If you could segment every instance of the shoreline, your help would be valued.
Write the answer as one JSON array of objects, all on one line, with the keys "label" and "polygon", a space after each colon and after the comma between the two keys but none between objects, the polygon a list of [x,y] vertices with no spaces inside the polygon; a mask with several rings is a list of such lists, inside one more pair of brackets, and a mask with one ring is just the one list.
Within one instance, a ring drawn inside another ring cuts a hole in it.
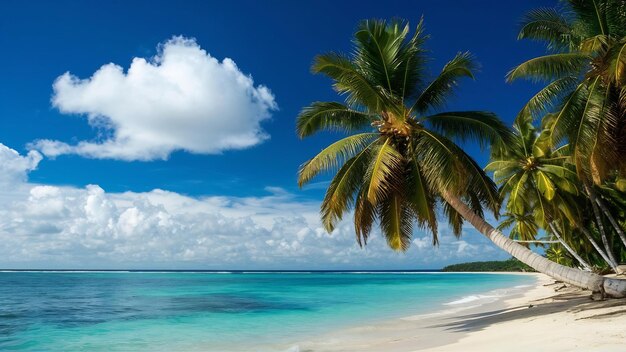
[{"label": "shoreline", "polygon": [[555,283],[553,279],[539,273],[516,273],[496,272],[496,274],[531,275],[537,277],[533,288],[518,291],[490,302],[479,304],[461,304],[457,307],[438,312],[414,315],[385,321],[377,324],[349,328],[315,337],[297,344],[285,351],[316,352],[357,351],[386,351],[390,352],[497,351],[565,351],[577,350],[594,351],[623,351],[626,338],[626,300],[591,301],[589,292]]}]

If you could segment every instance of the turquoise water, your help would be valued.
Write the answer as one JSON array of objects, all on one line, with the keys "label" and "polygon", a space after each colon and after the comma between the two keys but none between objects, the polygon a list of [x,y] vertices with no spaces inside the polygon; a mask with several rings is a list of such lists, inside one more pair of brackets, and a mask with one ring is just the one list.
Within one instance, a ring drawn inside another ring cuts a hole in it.
[{"label": "turquoise water", "polygon": [[535,278],[515,275],[429,273],[214,273],[38,272],[1,272],[0,277],[0,350],[45,351],[267,351],[297,343],[301,339],[345,327],[373,323],[380,320],[446,309],[446,303],[470,301],[485,292],[533,283]]}]

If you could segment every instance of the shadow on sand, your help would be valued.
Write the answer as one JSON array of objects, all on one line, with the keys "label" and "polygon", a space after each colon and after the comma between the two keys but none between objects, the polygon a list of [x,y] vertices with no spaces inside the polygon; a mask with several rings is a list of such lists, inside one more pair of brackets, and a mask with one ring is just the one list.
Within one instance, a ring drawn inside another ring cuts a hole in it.
[{"label": "shadow on sand", "polygon": [[492,324],[523,319],[529,319],[554,313],[565,312],[571,313],[577,316],[576,320],[585,319],[597,319],[615,315],[626,314],[626,299],[612,299],[601,301],[595,301],[591,299],[589,291],[585,291],[575,288],[568,287],[564,289],[561,285],[557,294],[547,299],[542,299],[530,302],[530,305],[518,306],[505,309],[498,309],[475,314],[470,314],[454,317],[448,322],[429,326],[436,328],[441,328],[453,332],[469,332],[482,330]]}]

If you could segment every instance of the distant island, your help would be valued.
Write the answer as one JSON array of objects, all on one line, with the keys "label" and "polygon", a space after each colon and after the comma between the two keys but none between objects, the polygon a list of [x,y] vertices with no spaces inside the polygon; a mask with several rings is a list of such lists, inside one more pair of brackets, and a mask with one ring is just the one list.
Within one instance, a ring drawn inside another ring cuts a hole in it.
[{"label": "distant island", "polygon": [[463,263],[450,265],[443,268],[442,271],[447,272],[519,272],[536,272],[531,267],[512,257],[511,259],[502,261],[486,261]]}]

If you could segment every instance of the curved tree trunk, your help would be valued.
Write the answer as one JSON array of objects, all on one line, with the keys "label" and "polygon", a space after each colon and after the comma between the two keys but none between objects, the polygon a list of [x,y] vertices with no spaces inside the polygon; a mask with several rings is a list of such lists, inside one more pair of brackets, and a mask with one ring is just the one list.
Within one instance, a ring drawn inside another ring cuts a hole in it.
[{"label": "curved tree trunk", "polygon": [[607,295],[611,297],[626,297],[626,280],[608,278],[589,272],[564,266],[553,262],[544,257],[539,255],[505,236],[500,232],[471,210],[460,198],[448,192],[444,192],[442,196],[455,210],[475,227],[480,232],[501,248],[519,260],[538,271],[561,281]]},{"label": "curved tree trunk", "polygon": [[617,260],[616,260],[609,243],[608,238],[605,231],[604,226],[600,212],[596,203],[597,198],[595,192],[592,187],[585,184],[585,189],[591,201],[592,209],[596,219],[596,223],[598,227],[605,250],[610,260],[616,268],[617,264]]},{"label": "curved tree trunk", "polygon": [[593,238],[590,232],[585,228],[581,226],[577,228],[585,235],[585,236],[607,264],[611,267],[613,271],[617,273],[618,271],[617,267],[617,263],[611,261],[610,259]]},{"label": "curved tree trunk", "polygon": [[590,265],[571,248],[561,237],[559,232],[556,228],[554,224],[550,223],[549,226],[555,236],[559,241],[562,246],[584,267],[587,271],[592,271],[592,269]]},{"label": "curved tree trunk", "polygon": [[609,220],[611,224],[619,236],[624,245],[626,246],[626,236],[620,225],[617,222],[609,210],[604,203],[600,198],[596,197],[596,201],[598,205],[604,214]]}]

